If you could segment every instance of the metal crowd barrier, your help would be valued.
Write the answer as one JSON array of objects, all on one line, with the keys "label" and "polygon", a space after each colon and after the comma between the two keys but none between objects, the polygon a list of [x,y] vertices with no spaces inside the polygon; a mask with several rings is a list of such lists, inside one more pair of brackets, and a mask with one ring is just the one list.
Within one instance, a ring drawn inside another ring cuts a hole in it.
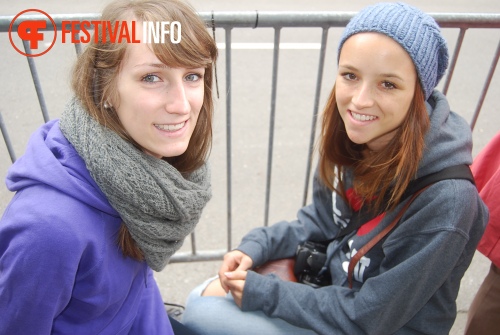
[{"label": "metal crowd barrier", "polygon": [[[274,42],[270,109],[270,123],[267,162],[264,224],[268,226],[274,140],[276,101],[281,28],[297,28],[314,27],[322,29],[321,45],[319,53],[319,63],[317,73],[311,124],[308,160],[303,193],[303,206],[307,200],[311,171],[313,147],[316,136],[315,132],[318,114],[328,34],[330,29],[344,27],[355,13],[351,12],[288,12],[246,11],[244,12],[199,12],[200,17],[206,22],[208,28],[221,29],[225,30],[226,110],[226,149],[227,171],[227,249],[221,250],[197,250],[195,233],[191,234],[191,251],[178,253],[173,256],[170,262],[186,262],[216,260],[220,260],[226,252],[232,248],[232,177],[231,150],[232,80],[231,74],[232,36],[232,30],[236,28],[241,29],[274,28]],[[455,68],[467,30],[481,28],[500,29],[500,14],[479,14],[431,13],[441,28],[457,28],[459,32],[456,44],[444,82],[443,94],[447,94]],[[476,123],[498,62],[500,51],[500,39],[499,41],[479,97],[470,125],[473,130]],[[49,116],[34,58],[27,57],[28,62],[44,120],[48,122]],[[60,32],[62,20],[90,21],[99,19],[99,14],[59,14],[51,16]],[[0,113],[0,128],[12,162],[14,162],[16,158],[6,127]],[[14,16],[0,16],[0,33],[7,33]],[[52,26],[50,21],[44,15],[32,15],[33,20],[46,20],[48,28]],[[25,53],[31,53],[28,43],[24,42]],[[80,44],[75,44],[77,55],[81,50]]]}]

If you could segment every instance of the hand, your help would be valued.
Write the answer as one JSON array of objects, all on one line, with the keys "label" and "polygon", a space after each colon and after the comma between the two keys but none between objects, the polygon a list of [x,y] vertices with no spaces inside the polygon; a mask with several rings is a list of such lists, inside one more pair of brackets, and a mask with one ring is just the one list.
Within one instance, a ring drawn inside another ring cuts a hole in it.
[{"label": "hand", "polygon": [[243,280],[246,278],[246,271],[251,268],[253,264],[252,260],[249,256],[238,250],[234,250],[226,254],[224,257],[223,263],[219,271],[219,278],[221,282],[222,287],[226,293],[230,290],[229,286],[227,283],[229,279],[226,275],[226,273],[237,271],[245,271],[245,274]]},{"label": "hand", "polygon": [[242,303],[243,293],[247,271],[236,270],[238,271],[226,272],[224,275],[224,280],[221,279],[229,288],[236,304],[241,308]]}]

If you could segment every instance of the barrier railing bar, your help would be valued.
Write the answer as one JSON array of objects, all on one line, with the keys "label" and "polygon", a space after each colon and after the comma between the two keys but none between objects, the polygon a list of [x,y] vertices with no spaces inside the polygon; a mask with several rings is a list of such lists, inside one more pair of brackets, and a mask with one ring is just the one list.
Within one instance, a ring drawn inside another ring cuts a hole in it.
[{"label": "barrier railing bar", "polygon": [[[258,25],[260,28],[267,27],[344,27],[357,12],[312,11],[299,12],[287,11],[258,11]],[[499,28],[500,14],[494,13],[430,13],[442,28],[448,28],[452,27],[459,28]],[[257,12],[253,11],[222,11],[218,12],[214,12],[214,17],[217,22],[217,27],[228,28],[254,28],[256,20]],[[81,14],[56,14],[50,15],[56,24],[57,29],[61,31],[62,21],[91,21],[100,19],[100,14],[95,13]],[[10,16],[0,16],[0,32],[7,32],[14,15]],[[53,29],[51,21],[44,15],[38,14],[36,15],[25,15],[22,19],[43,20],[47,22],[47,30]],[[207,23],[211,23],[212,12],[198,12],[199,16]],[[17,20],[12,27],[16,29],[21,20]]]},{"label": "barrier railing bar", "polygon": [[461,49],[462,43],[464,39],[466,30],[466,28],[461,28],[459,33],[454,51],[450,65],[448,70],[448,74],[443,88],[443,94],[446,95],[448,91],[454,71],[459,54]]},{"label": "barrier railing bar", "polygon": [[312,121],[310,137],[309,148],[307,159],[306,175],[305,180],[304,192],[302,205],[305,206],[307,202],[307,200],[311,170],[315,139],[316,135],[316,128],[319,106],[320,96],[322,84],[324,65],[326,54],[326,49],[328,33],[329,28],[323,28],[322,33],[321,45],[319,61],[318,70],[314,100]]},{"label": "barrier railing bar", "polygon": [[500,53],[500,39],[499,42],[497,46],[496,52],[492,62],[486,79],[475,111],[473,117],[471,121],[471,129],[473,130],[477,121],[480,111],[488,90],[493,76],[499,59]]},{"label": "barrier railing bar", "polygon": [[266,188],[265,205],[264,226],[268,226],[271,182],[272,169],[273,147],[274,137],[275,119],[276,103],[277,87],[278,67],[279,61],[280,37],[281,27],[275,28],[274,39],[273,64],[272,73],[272,82],[271,101],[270,112],[269,135],[268,154],[267,167]]},{"label": "barrier railing bar", "polygon": [[429,13],[434,18],[441,28],[499,28],[500,13]]},{"label": "barrier railing bar", "polygon": [[194,230],[191,234],[190,238],[191,242],[191,255],[193,255],[193,256],[197,254],[196,245],[196,236]]},{"label": "barrier railing bar", "polygon": [[16,158],[14,150],[4,122],[3,119],[1,112],[0,113],[0,130],[4,139],[12,164],[16,161]]},{"label": "barrier railing bar", "polygon": [[200,261],[220,261],[227,252],[227,250],[223,250],[207,250],[197,253],[199,254],[194,255],[189,252],[180,252],[176,253],[171,257],[170,262],[171,263],[195,262]]},{"label": "barrier railing bar", "polygon": [[[82,52],[82,47],[80,43],[74,43],[75,48],[77,56],[81,54]],[[78,33],[75,34],[75,39],[78,40],[80,39],[80,34]]]},{"label": "barrier railing bar", "polygon": [[231,251],[232,245],[232,182],[231,145],[232,138],[231,133],[231,103],[232,105],[231,96],[232,96],[231,87],[231,28],[226,28],[225,32],[226,54],[225,52],[226,62],[226,150],[227,178],[227,251]]},{"label": "barrier railing bar", "polygon": [[[43,116],[44,122],[48,122],[50,119],[48,114],[46,105],[41,85],[36,66],[33,57],[26,57],[28,62],[33,81],[37,95],[41,110]],[[23,40],[23,44],[26,54],[32,54],[30,46],[28,41]]]}]

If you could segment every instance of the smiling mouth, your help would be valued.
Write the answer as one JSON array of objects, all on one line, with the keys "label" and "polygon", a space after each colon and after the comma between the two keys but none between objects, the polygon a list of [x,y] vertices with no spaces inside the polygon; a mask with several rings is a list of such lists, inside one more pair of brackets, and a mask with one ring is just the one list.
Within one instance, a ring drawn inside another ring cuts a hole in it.
[{"label": "smiling mouth", "polygon": [[173,132],[181,129],[185,126],[186,122],[187,121],[185,121],[178,124],[154,124],[155,127],[160,130],[164,131]]},{"label": "smiling mouth", "polygon": [[352,116],[355,120],[364,122],[365,121],[372,121],[378,118],[379,117],[374,116],[361,114],[351,111],[351,114]]}]

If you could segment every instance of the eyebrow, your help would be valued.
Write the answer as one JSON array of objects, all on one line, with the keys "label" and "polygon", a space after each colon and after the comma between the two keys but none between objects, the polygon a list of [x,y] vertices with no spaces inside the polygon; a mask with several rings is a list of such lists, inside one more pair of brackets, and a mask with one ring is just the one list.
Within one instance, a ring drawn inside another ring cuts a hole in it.
[{"label": "eyebrow", "polygon": [[164,68],[168,68],[168,66],[162,63],[141,63],[143,64],[138,64],[134,66],[134,68],[139,67],[143,67],[147,66],[147,67]]},{"label": "eyebrow", "polygon": [[[404,82],[405,80],[400,76],[396,74],[392,73],[382,73],[378,75],[381,76],[385,78],[394,78]],[[349,65],[343,65],[339,64],[339,69],[341,68],[345,68],[352,71],[359,71],[358,69],[353,66]]]},{"label": "eyebrow", "polygon": [[403,78],[396,74],[388,73],[382,73],[381,76],[387,78],[394,78],[399,80],[403,82],[406,81]]},{"label": "eyebrow", "polygon": [[[141,63],[143,64],[138,64],[133,66],[133,68],[146,67],[151,67],[163,69],[168,69],[173,68],[165,64],[161,63]],[[192,67],[194,68],[185,68],[189,70],[199,69],[196,67]],[[206,69],[203,67],[198,67],[201,69]]]}]

